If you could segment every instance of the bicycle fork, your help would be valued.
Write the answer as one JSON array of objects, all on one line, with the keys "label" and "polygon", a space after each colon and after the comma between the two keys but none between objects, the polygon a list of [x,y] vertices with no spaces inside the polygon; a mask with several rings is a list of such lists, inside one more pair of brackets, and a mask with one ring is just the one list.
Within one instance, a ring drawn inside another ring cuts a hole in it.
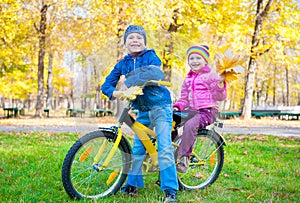
[{"label": "bicycle fork", "polygon": [[115,153],[118,148],[120,142],[122,138],[122,131],[121,127],[118,127],[117,136],[115,141],[111,150],[103,163],[104,164],[98,165],[99,160],[103,153],[108,143],[108,141],[109,140],[105,139],[98,151],[95,157],[94,156],[93,168],[97,170],[98,171],[100,171],[106,168],[110,162]]}]

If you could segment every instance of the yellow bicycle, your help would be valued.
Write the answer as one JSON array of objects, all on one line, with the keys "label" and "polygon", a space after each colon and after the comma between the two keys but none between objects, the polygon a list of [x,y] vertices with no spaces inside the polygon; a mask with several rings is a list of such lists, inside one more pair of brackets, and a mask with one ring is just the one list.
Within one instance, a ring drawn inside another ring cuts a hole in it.
[{"label": "yellow bicycle", "polygon": [[[117,193],[125,181],[132,162],[132,158],[131,145],[127,137],[124,135],[121,127],[123,123],[130,127],[133,131],[142,141],[147,151],[147,155],[144,161],[143,168],[144,173],[159,171],[158,164],[158,158],[156,146],[156,136],[154,131],[136,121],[130,113],[132,100],[138,95],[142,93],[142,88],[146,85],[159,85],[170,86],[170,82],[160,81],[148,81],[141,87],[136,88],[125,96],[128,100],[128,105],[123,110],[116,125],[109,128],[100,128],[83,136],[75,142],[66,155],[62,168],[62,180],[64,188],[68,195],[72,198],[78,199],[85,198],[98,198]],[[225,139],[215,130],[215,126],[222,127],[221,122],[216,122],[207,128],[199,129],[192,153],[189,159],[189,166],[186,173],[177,173],[180,189],[192,190],[197,189],[204,189],[216,181],[222,169],[224,161],[224,151]],[[180,129],[189,118],[188,114],[184,112],[173,112],[173,120],[174,128],[172,132],[172,138],[174,149],[174,156],[177,157],[177,149],[181,140]]]}]

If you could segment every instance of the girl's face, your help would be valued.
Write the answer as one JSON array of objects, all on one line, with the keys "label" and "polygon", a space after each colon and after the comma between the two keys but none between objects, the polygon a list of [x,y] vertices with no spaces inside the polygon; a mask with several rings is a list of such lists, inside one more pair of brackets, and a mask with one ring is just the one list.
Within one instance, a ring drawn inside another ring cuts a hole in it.
[{"label": "girl's face", "polygon": [[188,61],[188,63],[190,67],[194,72],[199,73],[200,69],[206,65],[207,65],[207,63],[204,58],[200,55],[195,53],[193,53],[189,56]]},{"label": "girl's face", "polygon": [[146,47],[143,36],[138,33],[130,33],[126,39],[125,47],[127,48],[130,54],[139,53],[143,51]]}]

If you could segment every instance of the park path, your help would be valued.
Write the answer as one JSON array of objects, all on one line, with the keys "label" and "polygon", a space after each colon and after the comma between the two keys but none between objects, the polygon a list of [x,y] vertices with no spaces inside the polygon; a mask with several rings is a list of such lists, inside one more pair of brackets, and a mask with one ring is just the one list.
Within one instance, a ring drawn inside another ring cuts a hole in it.
[{"label": "park path", "polygon": [[[262,134],[278,136],[293,136],[300,137],[300,121],[298,126],[252,126],[230,125],[225,124],[223,128],[217,130],[222,134],[227,134],[225,133],[236,134]],[[0,131],[10,132],[13,131],[18,132],[23,131],[27,132],[32,131],[43,131],[57,133],[65,132],[72,133],[77,133],[84,134],[90,131],[97,130],[98,126],[105,127],[109,127],[110,124],[101,125],[91,124],[87,124],[79,125],[80,124],[71,126],[64,125],[48,126],[47,125],[41,126],[11,125],[0,125]],[[130,129],[124,125],[123,130],[126,132],[130,132]]]}]

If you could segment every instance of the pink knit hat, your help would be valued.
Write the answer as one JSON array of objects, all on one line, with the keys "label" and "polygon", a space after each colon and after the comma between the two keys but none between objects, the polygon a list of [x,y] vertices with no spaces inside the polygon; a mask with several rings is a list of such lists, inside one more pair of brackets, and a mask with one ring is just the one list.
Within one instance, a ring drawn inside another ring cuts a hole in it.
[{"label": "pink knit hat", "polygon": [[209,53],[209,47],[205,45],[196,45],[192,46],[188,49],[186,54],[189,59],[189,56],[194,53],[197,54],[201,55],[205,60],[208,64],[210,54]]}]

